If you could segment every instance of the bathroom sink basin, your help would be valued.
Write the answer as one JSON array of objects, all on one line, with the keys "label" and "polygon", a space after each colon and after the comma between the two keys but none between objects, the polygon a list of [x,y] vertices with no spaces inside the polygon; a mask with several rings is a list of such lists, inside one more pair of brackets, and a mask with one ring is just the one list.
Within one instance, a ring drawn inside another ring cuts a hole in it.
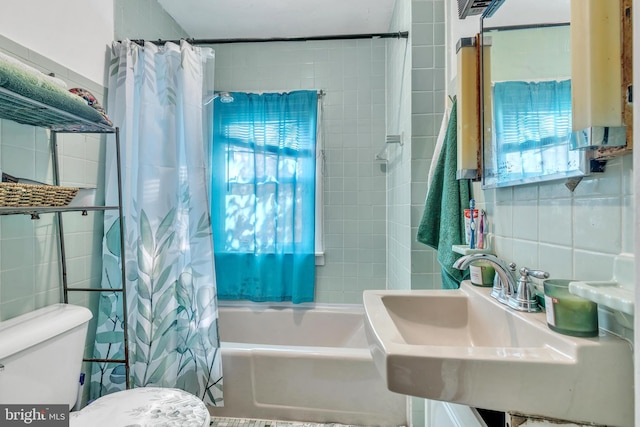
[{"label": "bathroom sink basin", "polygon": [[605,332],[594,338],[579,338],[559,334],[547,328],[545,313],[522,313],[506,307],[489,296],[490,288],[475,287],[465,280],[459,290],[391,291],[365,291],[366,333],[373,359],[390,390],[399,393],[500,411],[537,415],[567,420],[622,426],[633,426],[633,368],[631,347],[628,342]]}]

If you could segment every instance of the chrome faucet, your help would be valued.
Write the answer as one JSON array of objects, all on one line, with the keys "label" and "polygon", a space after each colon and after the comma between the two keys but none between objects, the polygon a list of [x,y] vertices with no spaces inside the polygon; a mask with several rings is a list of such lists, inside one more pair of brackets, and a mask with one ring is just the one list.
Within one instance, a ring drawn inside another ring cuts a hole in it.
[{"label": "chrome faucet", "polygon": [[509,300],[515,292],[517,288],[517,283],[515,275],[516,264],[512,263],[508,265],[502,260],[491,254],[480,253],[462,256],[454,262],[453,267],[460,270],[465,270],[472,262],[481,260],[491,264],[494,268],[497,276],[494,278],[493,287],[491,292],[491,296],[504,304],[508,304]]},{"label": "chrome faucet", "polygon": [[513,263],[507,264],[502,260],[493,255],[481,253],[463,256],[454,262],[453,267],[460,270],[466,269],[472,262],[480,260],[484,261],[492,265],[496,272],[491,293],[492,297],[516,310],[530,312],[536,312],[540,310],[535,293],[534,286],[529,279],[530,276],[540,279],[545,279],[549,277],[549,273],[539,270],[531,270],[525,267],[520,269],[520,278],[516,281],[516,265]]},{"label": "chrome faucet", "polygon": [[515,293],[513,297],[509,299],[508,306],[520,311],[534,312],[541,311],[536,297],[535,286],[528,278],[532,277],[543,280],[549,278],[549,273],[539,270],[531,270],[526,267],[522,267],[519,271],[520,275]]}]

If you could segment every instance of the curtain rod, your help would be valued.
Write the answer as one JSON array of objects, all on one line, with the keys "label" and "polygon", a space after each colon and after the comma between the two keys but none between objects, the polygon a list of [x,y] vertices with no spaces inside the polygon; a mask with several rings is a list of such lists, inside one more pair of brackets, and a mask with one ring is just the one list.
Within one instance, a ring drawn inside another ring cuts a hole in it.
[{"label": "curtain rod", "polygon": [[[279,42],[288,41],[301,42],[327,40],[355,39],[378,38],[408,38],[409,32],[406,31],[402,32],[380,33],[358,34],[330,35],[318,36],[285,38],[287,37],[263,38],[207,39],[203,39],[185,38],[180,40],[146,40],[157,45],[162,45],[168,42],[179,44],[181,40],[184,40],[193,45],[204,44],[250,43],[267,42]],[[132,39],[131,41],[138,44],[143,45],[145,41],[144,39]]]}]

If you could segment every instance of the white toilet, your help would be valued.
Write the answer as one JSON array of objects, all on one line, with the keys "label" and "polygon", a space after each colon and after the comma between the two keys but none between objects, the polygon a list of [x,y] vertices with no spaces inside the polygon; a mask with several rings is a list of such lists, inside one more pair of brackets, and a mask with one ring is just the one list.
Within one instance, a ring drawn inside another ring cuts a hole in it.
[{"label": "white toilet", "polygon": [[[0,323],[0,404],[44,405],[49,404],[67,404],[71,408],[76,401],[80,371],[88,324],[92,316],[91,312],[86,308],[65,304],[55,304]],[[205,404],[195,396],[178,389],[148,387],[126,390],[101,397],[80,411],[70,413],[70,427],[122,427],[130,425],[149,426],[204,427],[210,425],[210,417]]]}]

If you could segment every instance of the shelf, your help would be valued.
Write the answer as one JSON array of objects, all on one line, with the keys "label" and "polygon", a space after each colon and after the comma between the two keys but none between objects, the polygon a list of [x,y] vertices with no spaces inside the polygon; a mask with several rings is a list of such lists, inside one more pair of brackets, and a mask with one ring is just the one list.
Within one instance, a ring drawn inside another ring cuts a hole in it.
[{"label": "shelf", "polygon": [[47,128],[59,132],[106,133],[115,133],[114,128],[102,123],[93,122],[73,114],[25,97],[0,87],[0,118],[7,119],[23,124]]},{"label": "shelf", "polygon": [[488,248],[482,249],[472,249],[467,245],[452,245],[452,251],[459,254],[463,255],[480,254],[493,254],[492,250]]},{"label": "shelf", "polygon": [[627,314],[634,315],[634,292],[624,287],[617,282],[609,282],[605,281],[597,282],[588,282],[576,281],[569,283],[569,291],[574,294],[591,301],[608,307],[612,309],[621,311]]},{"label": "shelf", "polygon": [[635,284],[635,257],[631,254],[620,254],[614,258],[613,273],[613,279],[608,281],[581,281],[577,280],[569,283],[569,291],[574,294],[614,310],[633,316],[635,307],[635,294],[634,290]]},{"label": "shelf", "polygon": [[0,207],[0,215],[13,215],[17,214],[36,215],[48,213],[65,212],[74,212],[97,211],[117,210],[119,206],[76,206],[72,207]]},{"label": "shelf", "polygon": [[[88,110],[83,109],[84,105],[80,103],[76,114],[39,102],[47,99],[34,94],[38,100],[33,100],[0,86],[0,119],[5,119],[26,125],[49,129],[50,146],[53,164],[54,183],[57,185],[60,181],[57,142],[57,133],[94,133],[115,135],[116,158],[120,160],[120,148],[119,129],[108,125],[100,121],[100,114],[87,105]],[[68,291],[101,292],[118,292],[122,293],[123,333],[124,358],[112,359],[82,359],[86,362],[115,363],[125,364],[125,388],[130,389],[130,371],[127,341],[128,337],[126,295],[126,286],[127,280],[124,261],[120,266],[122,287],[117,289],[69,288],[67,281],[67,260],[65,251],[64,236],[63,215],[57,215],[59,242],[61,277],[64,303],[69,303]],[[40,214],[72,212],[80,212],[85,216],[90,211],[104,211],[117,210],[122,213],[120,206],[69,206],[49,207],[28,206],[24,207],[0,207],[0,216],[21,214],[30,215],[32,220],[40,219]],[[118,200],[122,201],[121,176],[121,168],[119,160],[116,165],[118,176]],[[124,250],[123,218],[119,216],[120,225],[119,229],[120,247]],[[76,201],[80,204],[91,204],[93,199],[83,198]],[[98,117],[97,121],[89,120],[94,116]],[[65,108],[65,104],[55,104]]]},{"label": "shelf", "polygon": [[76,292],[74,291],[83,292],[93,292],[97,293],[108,292],[108,293],[115,292],[120,292],[120,293],[124,292],[124,288],[76,288],[68,287],[66,292]]}]

